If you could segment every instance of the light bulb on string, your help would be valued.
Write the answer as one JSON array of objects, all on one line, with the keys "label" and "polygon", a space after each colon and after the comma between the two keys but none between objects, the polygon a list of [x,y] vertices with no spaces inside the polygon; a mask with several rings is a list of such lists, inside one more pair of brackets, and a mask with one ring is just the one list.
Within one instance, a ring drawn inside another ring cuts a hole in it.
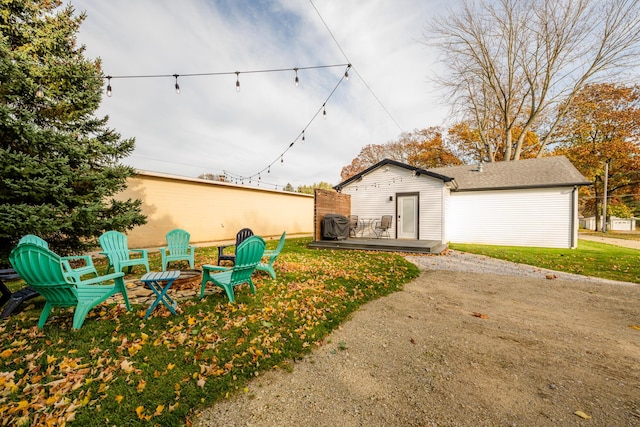
[{"label": "light bulb on string", "polygon": [[348,72],[351,67],[351,64],[348,64],[347,68],[344,75],[345,79],[345,80],[349,80],[349,74]]},{"label": "light bulb on string", "polygon": [[240,92],[240,87],[239,76],[240,72],[238,71],[235,72],[235,73],[237,77],[236,86],[236,92]]},{"label": "light bulb on string", "polygon": [[327,118],[326,107],[325,109],[325,104],[323,104],[323,118],[325,119]]},{"label": "light bulb on string", "polygon": [[270,164],[268,167],[268,171],[267,171],[270,175]]},{"label": "light bulb on string", "polygon": [[306,142],[305,141],[305,132],[303,129],[302,134],[302,143]]},{"label": "light bulb on string", "polygon": [[110,84],[111,78],[112,78],[111,76],[107,76],[108,82],[106,92],[107,96],[110,97],[112,96],[112,88]]},{"label": "light bulb on string", "polygon": [[178,79],[179,75],[177,74],[172,75],[175,77],[175,88],[176,94],[180,94],[180,87],[178,83]]},{"label": "light bulb on string", "polygon": [[284,163],[283,156],[281,156],[281,164],[283,164]]},{"label": "light bulb on string", "polygon": [[296,68],[298,67],[294,68],[295,74],[295,86],[298,87],[299,85],[298,68]]}]

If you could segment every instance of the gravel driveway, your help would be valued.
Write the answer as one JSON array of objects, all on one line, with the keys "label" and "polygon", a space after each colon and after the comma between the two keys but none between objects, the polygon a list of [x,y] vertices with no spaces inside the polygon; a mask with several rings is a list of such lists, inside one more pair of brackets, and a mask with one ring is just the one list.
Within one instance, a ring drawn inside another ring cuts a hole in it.
[{"label": "gravel driveway", "polygon": [[366,304],[303,360],[294,364],[292,370],[274,370],[257,377],[243,390],[192,418],[195,426],[528,426],[582,425],[587,426],[640,426],[640,285],[554,272],[453,251],[449,255],[408,257],[423,270],[421,275],[398,292]]},{"label": "gravel driveway", "polygon": [[423,269],[432,270],[439,270],[474,273],[540,278],[553,278],[593,283],[622,283],[616,281],[584,276],[575,274],[567,273],[510,262],[484,256],[450,250],[447,256],[408,256],[407,259]]}]

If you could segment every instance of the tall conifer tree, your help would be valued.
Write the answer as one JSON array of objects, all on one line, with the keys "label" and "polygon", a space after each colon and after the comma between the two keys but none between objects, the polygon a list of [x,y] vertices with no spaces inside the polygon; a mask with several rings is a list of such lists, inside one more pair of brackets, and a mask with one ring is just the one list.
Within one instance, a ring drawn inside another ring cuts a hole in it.
[{"label": "tall conifer tree", "polygon": [[126,187],[126,180],[136,172],[118,162],[133,151],[135,139],[122,139],[120,134],[107,126],[108,117],[95,117],[102,98],[103,77],[99,60],[91,60],[84,57],[85,47],[77,45],[76,34],[86,15],[76,13],[72,6],[62,6],[58,0],[5,0],[0,5],[0,170],[0,264],[5,264],[8,253],[22,235],[32,233],[45,238],[54,250],[64,253],[84,251],[96,244],[96,238],[105,230],[114,229],[123,231],[147,222],[140,209],[141,200],[116,201],[113,196]]}]

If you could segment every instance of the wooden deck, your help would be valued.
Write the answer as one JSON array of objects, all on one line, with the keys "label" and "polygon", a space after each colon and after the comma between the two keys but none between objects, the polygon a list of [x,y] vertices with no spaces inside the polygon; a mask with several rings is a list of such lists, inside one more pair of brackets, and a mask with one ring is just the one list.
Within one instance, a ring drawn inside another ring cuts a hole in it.
[{"label": "wooden deck", "polygon": [[317,249],[333,249],[356,250],[369,250],[391,252],[428,253],[440,253],[448,247],[437,240],[410,240],[388,239],[350,238],[345,240],[324,240],[311,242],[307,247]]}]

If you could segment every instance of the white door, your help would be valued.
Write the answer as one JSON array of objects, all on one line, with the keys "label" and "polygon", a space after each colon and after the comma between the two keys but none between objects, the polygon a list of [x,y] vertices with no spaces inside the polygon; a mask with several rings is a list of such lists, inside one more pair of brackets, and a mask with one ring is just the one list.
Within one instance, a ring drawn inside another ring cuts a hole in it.
[{"label": "white door", "polygon": [[398,212],[398,219],[397,223],[398,227],[398,239],[418,239],[418,195],[408,195],[406,196],[397,196]]}]

